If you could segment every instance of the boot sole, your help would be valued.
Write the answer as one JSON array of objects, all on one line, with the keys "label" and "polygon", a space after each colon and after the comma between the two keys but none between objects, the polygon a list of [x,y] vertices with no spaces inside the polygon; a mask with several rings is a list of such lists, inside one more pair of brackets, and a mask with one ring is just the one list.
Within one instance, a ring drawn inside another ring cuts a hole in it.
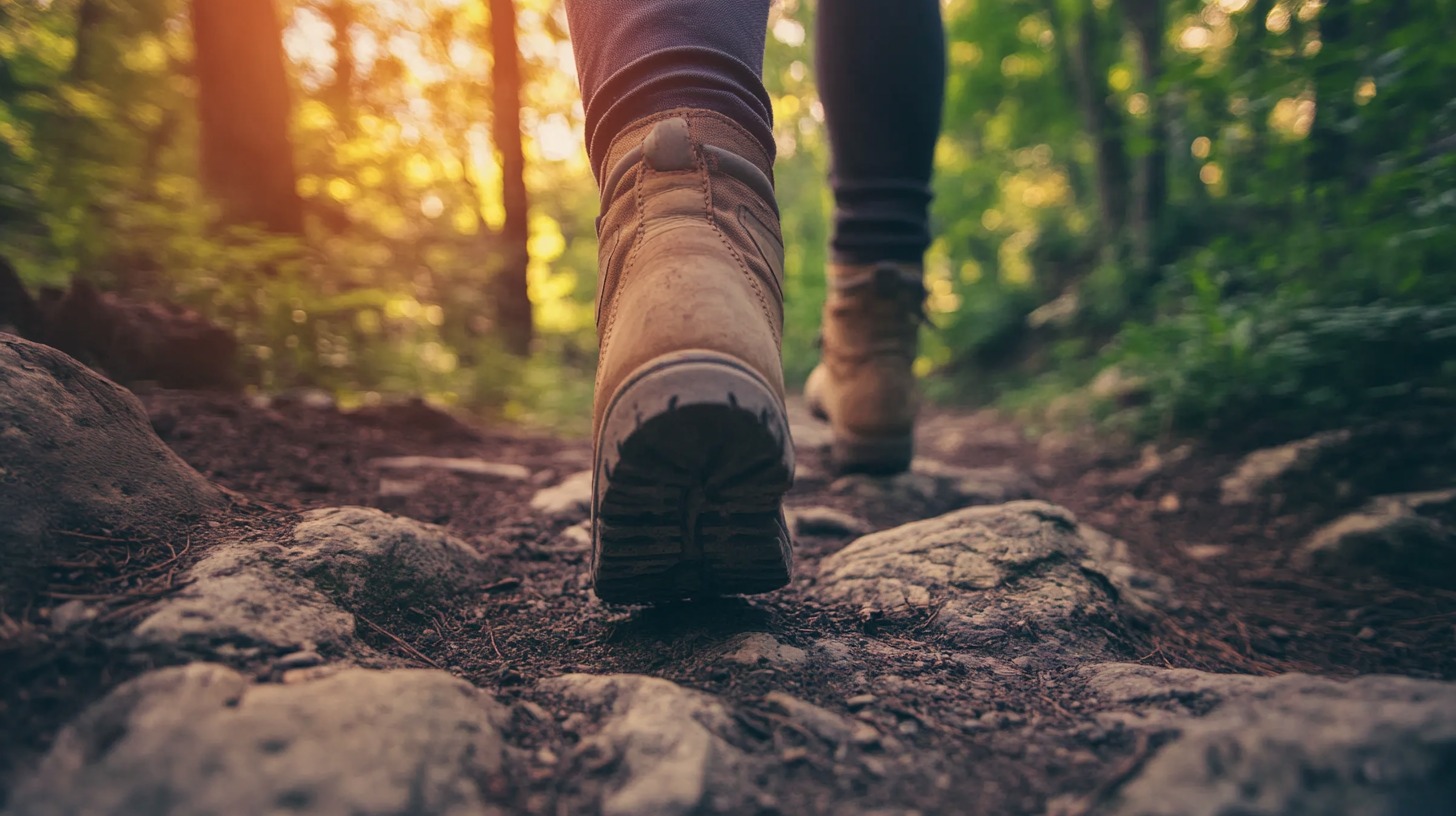
[{"label": "boot sole", "polygon": [[898,437],[857,437],[837,431],[833,434],[830,452],[831,463],[839,473],[861,473],[875,475],[891,475],[907,471],[910,467],[913,456],[913,437],[909,435]]},{"label": "boot sole", "polygon": [[786,414],[772,387],[758,374],[728,355],[698,351],[669,354],[640,367],[619,387],[606,408],[594,462],[592,583],[601,600],[619,603],[649,603],[725,595],[763,593],[785,586],[791,579],[791,543],[780,505],[793,480],[794,458]]}]

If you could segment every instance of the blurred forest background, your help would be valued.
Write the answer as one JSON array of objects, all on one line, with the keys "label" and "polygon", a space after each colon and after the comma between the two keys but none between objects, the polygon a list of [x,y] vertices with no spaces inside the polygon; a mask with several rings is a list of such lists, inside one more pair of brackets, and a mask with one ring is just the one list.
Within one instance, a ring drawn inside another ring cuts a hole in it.
[{"label": "blurred forest background", "polygon": [[[1132,436],[1236,433],[1252,424],[1302,432],[1399,410],[1456,407],[1456,0],[946,0],[950,77],[933,207],[938,238],[927,261],[932,319],[919,366],[935,396],[968,402],[998,402],[1047,421],[1089,421]],[[551,0],[0,0],[0,251],[32,293],[82,280],[105,292],[187,305],[237,335],[243,380],[266,390],[319,385],[357,405],[405,392],[511,419],[579,427],[588,413],[594,356],[595,188],[581,145],[582,117],[562,6]],[[827,233],[826,143],[812,67],[813,2],[778,0],[771,20],[764,78],[773,98],[780,159],[777,174],[788,253],[787,371],[797,382],[813,367]]]}]

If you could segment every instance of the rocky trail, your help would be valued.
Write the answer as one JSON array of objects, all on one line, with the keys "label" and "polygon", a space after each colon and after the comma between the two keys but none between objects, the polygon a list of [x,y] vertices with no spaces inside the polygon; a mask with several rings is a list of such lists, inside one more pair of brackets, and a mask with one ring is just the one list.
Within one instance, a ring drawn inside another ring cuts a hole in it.
[{"label": "rocky trail", "polygon": [[0,771],[3,814],[827,814],[1456,814],[1456,440],[1448,423],[1397,423],[1330,434],[1247,454],[1185,447],[1120,455],[1051,434],[1036,439],[991,413],[932,412],[922,424],[915,472],[890,479],[833,476],[826,468],[824,430],[796,416],[799,469],[789,504],[799,559],[794,585],[768,596],[640,609],[601,604],[585,587],[589,444],[506,428],[475,428],[417,402],[340,412],[325,396],[305,392],[269,398],[168,391],[129,393],[50,349],[0,334]]}]

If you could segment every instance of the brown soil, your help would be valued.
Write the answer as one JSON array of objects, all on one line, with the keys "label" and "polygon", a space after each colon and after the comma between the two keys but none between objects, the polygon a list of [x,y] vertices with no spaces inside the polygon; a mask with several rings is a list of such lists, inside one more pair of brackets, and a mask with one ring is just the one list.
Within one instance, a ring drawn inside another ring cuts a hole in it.
[{"label": "brown soil", "polygon": [[[531,689],[535,679],[571,672],[644,672],[720,695],[736,704],[749,751],[780,755],[782,773],[764,781],[758,804],[762,813],[834,812],[836,802],[928,812],[1040,813],[1054,796],[1078,797],[1088,808],[1150,748],[1129,733],[1087,728],[1088,714],[1099,706],[1046,667],[989,670],[942,644],[918,622],[868,620],[811,603],[802,591],[822,556],[847,544],[845,537],[812,537],[799,542],[799,577],[793,588],[759,598],[648,609],[605,607],[585,589],[583,555],[559,547],[562,525],[542,521],[527,505],[536,483],[468,480],[445,474],[430,477],[426,490],[388,510],[446,526],[493,557],[493,570],[477,595],[449,608],[398,608],[360,628],[368,643],[411,664],[442,667],[508,700],[527,700],[555,713],[563,706]],[[1221,507],[1217,485],[1237,457],[1202,450],[1144,477],[1133,470],[1134,458],[1039,446],[1002,418],[945,412],[923,422],[923,450],[935,459],[970,466],[1012,463],[1035,475],[1044,497],[1129,543],[1138,563],[1173,578],[1184,608],[1151,622],[1120,645],[1124,659],[1157,665],[1264,674],[1300,671],[1342,676],[1378,671],[1456,680],[1456,593],[1368,578],[1353,582],[1304,575],[1290,565],[1290,553],[1307,532],[1354,500],[1286,509]],[[379,505],[374,457],[407,454],[476,456],[564,476],[589,465],[588,444],[500,428],[470,433],[425,411],[355,415],[290,403],[264,408],[238,397],[159,391],[142,395],[163,438],[203,474],[238,493],[237,512],[227,520],[200,524],[176,542],[128,541],[121,530],[95,563],[57,565],[48,594],[7,607],[0,628],[0,731],[13,736],[0,761],[1,774],[45,747],[62,721],[101,693],[160,660],[125,650],[117,636],[208,542],[287,519],[275,511],[345,504]],[[573,721],[518,716],[509,736],[517,746],[561,762],[540,761],[511,794],[520,813],[580,813],[605,769],[574,747]],[[841,755],[786,723],[762,699],[770,691],[782,691],[872,723],[895,740]],[[718,645],[746,631],[768,631],[782,642],[804,647],[831,637],[850,646],[852,657],[831,667],[725,669]],[[928,506],[870,507],[827,493],[828,477],[801,479],[789,504],[839,506],[884,527],[952,510]],[[72,635],[46,635],[45,617],[68,595],[105,596],[111,619]],[[868,678],[884,677],[873,705],[850,707]],[[810,471],[823,473],[824,463],[808,453]]]}]

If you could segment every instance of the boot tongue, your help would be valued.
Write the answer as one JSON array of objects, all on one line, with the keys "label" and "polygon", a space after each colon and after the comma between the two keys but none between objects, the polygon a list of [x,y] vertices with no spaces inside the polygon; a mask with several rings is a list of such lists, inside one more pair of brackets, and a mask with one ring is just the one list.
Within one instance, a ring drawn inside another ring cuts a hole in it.
[{"label": "boot tongue", "polygon": [[651,168],[660,172],[682,171],[692,169],[694,165],[694,155],[687,119],[675,117],[656,124],[643,142],[644,158]]}]

